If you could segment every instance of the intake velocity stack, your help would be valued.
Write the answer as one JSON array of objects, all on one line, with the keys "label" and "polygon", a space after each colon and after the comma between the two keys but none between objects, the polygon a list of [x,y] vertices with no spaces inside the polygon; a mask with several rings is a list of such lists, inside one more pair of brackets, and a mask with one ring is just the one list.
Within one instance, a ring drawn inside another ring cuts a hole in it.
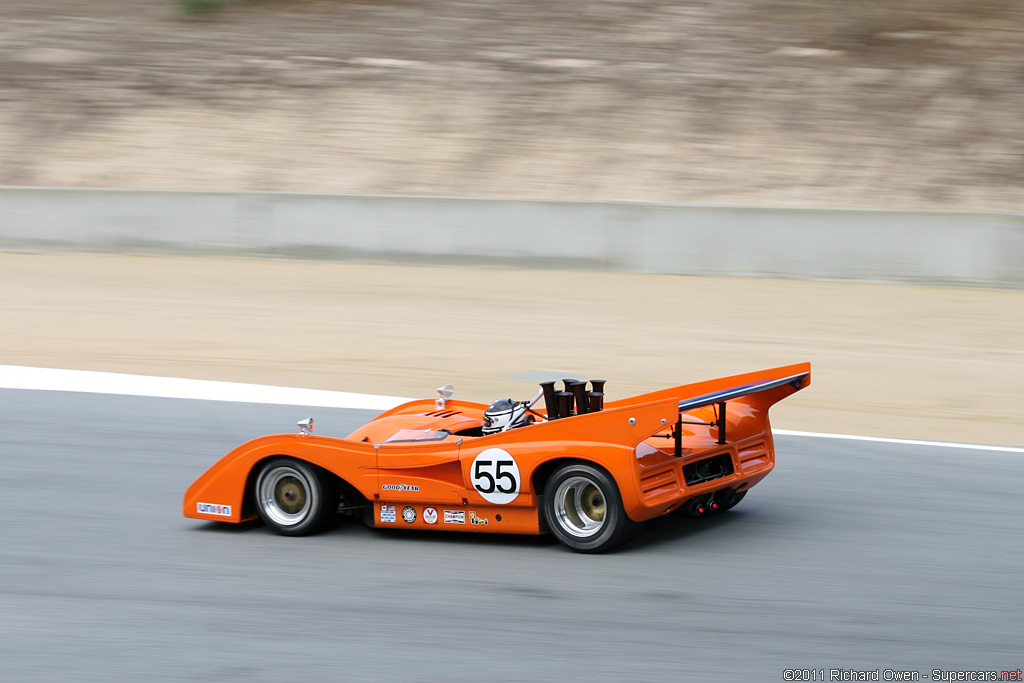
[{"label": "intake velocity stack", "polygon": [[577,381],[572,383],[570,389],[573,395],[577,415],[587,414],[588,410],[588,404],[586,394],[586,381]]},{"label": "intake velocity stack", "polygon": [[555,420],[562,416],[559,411],[559,406],[556,398],[555,385],[555,380],[540,383],[547,412],[548,420]]},{"label": "intake velocity stack", "polygon": [[604,392],[604,387],[607,380],[590,380],[591,390],[587,394],[588,412],[598,412],[603,410]]}]

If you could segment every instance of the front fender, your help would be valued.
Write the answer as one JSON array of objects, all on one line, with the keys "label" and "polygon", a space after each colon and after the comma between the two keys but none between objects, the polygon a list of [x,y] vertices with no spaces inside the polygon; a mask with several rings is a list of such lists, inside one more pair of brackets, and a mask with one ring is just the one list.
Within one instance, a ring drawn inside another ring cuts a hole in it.
[{"label": "front fender", "polygon": [[183,501],[183,516],[191,518],[237,523],[256,518],[254,513],[242,509],[251,470],[261,461],[272,456],[288,456],[314,464],[340,477],[372,500],[376,488],[375,451],[371,445],[321,437],[290,434],[283,434],[258,438],[241,445],[222,457],[187,488]]}]

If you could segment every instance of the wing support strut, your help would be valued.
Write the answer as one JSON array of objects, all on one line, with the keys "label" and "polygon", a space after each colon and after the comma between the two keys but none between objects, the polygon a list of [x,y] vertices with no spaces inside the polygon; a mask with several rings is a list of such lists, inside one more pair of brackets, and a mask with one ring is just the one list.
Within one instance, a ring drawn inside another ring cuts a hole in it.
[{"label": "wing support strut", "polygon": [[[672,430],[672,435],[675,439],[674,456],[682,457],[682,424],[696,424],[717,427],[718,434],[717,443],[723,446],[727,441],[726,426],[727,422],[726,413],[727,400],[769,390],[789,384],[799,391],[809,373],[806,372],[780,379],[751,383],[679,401],[679,416]],[[709,405],[716,405],[716,419],[713,423],[694,421],[682,421],[682,413]]]}]

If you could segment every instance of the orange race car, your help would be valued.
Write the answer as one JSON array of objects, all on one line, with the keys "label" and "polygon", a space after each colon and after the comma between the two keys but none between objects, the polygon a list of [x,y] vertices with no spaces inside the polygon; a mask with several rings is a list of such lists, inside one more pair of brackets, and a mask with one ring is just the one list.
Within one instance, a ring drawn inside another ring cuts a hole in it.
[{"label": "orange race car", "polygon": [[300,433],[266,436],[245,443],[223,457],[189,487],[184,497],[185,517],[236,523],[258,518],[283,535],[302,535],[318,531],[339,514],[351,515],[374,527],[456,530],[481,533],[554,534],[564,545],[581,552],[601,552],[626,541],[648,520],[680,509],[694,516],[721,512],[734,506],[774,467],[774,446],[767,413],[773,404],[810,384],[809,362],[671,388],[604,404],[603,380],[565,380],[559,392],[555,382],[544,382],[533,401],[502,400],[488,405],[452,400],[451,385],[440,389],[441,398],[413,401],[383,413],[344,439],[313,436],[313,419],[300,421]]}]

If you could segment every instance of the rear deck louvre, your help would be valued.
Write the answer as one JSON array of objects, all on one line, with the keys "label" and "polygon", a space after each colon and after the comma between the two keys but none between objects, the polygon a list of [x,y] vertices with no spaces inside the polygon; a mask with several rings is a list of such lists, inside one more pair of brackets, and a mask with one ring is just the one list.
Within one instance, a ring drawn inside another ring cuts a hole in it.
[{"label": "rear deck louvre", "polygon": [[655,497],[668,493],[673,493],[678,490],[678,483],[675,474],[672,469],[668,469],[647,475],[641,475],[640,483],[643,494],[646,498]]},{"label": "rear deck louvre", "polygon": [[753,444],[747,445],[739,449],[738,454],[740,461],[746,460],[760,456],[763,456],[766,452],[766,443],[762,441]]}]

